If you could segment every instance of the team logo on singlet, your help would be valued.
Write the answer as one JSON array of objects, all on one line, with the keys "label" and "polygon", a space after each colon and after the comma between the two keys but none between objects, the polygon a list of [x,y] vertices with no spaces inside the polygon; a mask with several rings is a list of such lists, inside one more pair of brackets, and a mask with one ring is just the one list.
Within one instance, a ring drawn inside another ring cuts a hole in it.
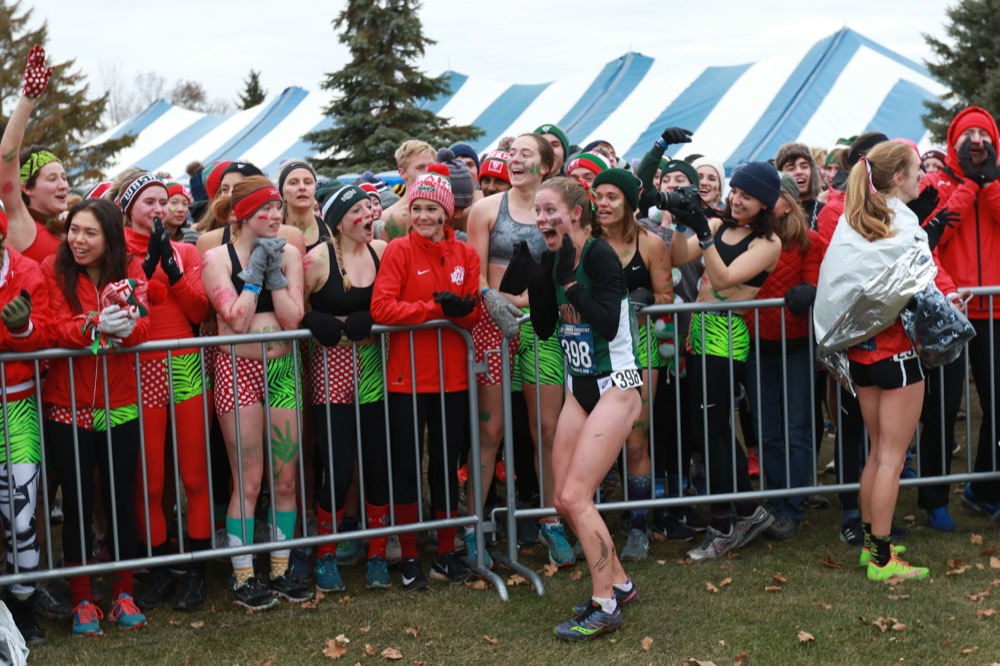
[{"label": "team logo on singlet", "polygon": [[581,323],[581,318],[575,307],[571,304],[564,304],[559,306],[561,320],[565,323],[570,324],[577,324]]},{"label": "team logo on singlet", "polygon": [[452,271],[451,276],[450,275],[452,284],[459,285],[464,284],[464,280],[465,272],[464,267],[458,266]]}]

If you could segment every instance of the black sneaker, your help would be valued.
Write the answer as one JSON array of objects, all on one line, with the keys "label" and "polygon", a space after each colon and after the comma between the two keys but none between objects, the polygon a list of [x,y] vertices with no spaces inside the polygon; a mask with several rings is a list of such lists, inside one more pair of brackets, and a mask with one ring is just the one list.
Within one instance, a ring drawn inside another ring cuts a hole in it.
[{"label": "black sneaker", "polygon": [[890,537],[893,540],[902,539],[910,535],[910,530],[896,522],[894,517],[891,524]]},{"label": "black sneaker", "polygon": [[417,558],[404,558],[400,564],[400,568],[402,587],[403,591],[413,591],[426,589],[429,585],[428,581],[423,572],[420,562]]},{"label": "black sneaker", "polygon": [[157,609],[167,603],[174,593],[175,585],[172,575],[168,567],[157,567],[153,572],[149,585],[144,591],[136,595],[135,602],[141,608],[145,610]]},{"label": "black sneaker", "polygon": [[233,604],[252,610],[264,610],[272,608],[281,603],[264,584],[261,580],[255,577],[251,577],[242,585],[233,589],[232,596]]},{"label": "black sneaker", "polygon": [[33,596],[36,600],[36,609],[39,614],[50,619],[69,619],[75,610],[68,594],[60,588],[55,580],[48,580],[36,583],[36,592]]},{"label": "black sneaker", "polygon": [[204,574],[201,569],[194,568],[187,570],[187,575],[178,592],[174,609],[181,611],[196,611],[201,609],[204,605],[206,590],[206,584]]},{"label": "black sneaker", "polygon": [[861,517],[855,517],[842,524],[842,528],[840,533],[840,537],[843,542],[854,548],[861,548],[864,544],[864,536]]},{"label": "black sneaker", "polygon": [[468,580],[472,575],[469,569],[455,556],[454,552],[450,552],[436,557],[432,565],[430,572],[430,577],[435,579],[453,583],[462,583]]},{"label": "black sneaker", "polygon": [[274,595],[281,597],[293,602],[303,602],[311,600],[314,596],[314,591],[308,586],[302,583],[292,576],[287,570],[285,574],[271,579],[269,586]]},{"label": "black sneaker", "polygon": [[40,627],[36,615],[36,602],[37,592],[33,592],[30,596],[23,600],[18,598],[8,590],[5,600],[7,606],[10,611],[15,624],[29,648],[39,647],[48,643],[46,636]]},{"label": "black sneaker", "polygon": [[704,532],[707,528],[709,524],[708,520],[698,514],[694,508],[689,506],[686,506],[675,509],[669,511],[675,515],[679,522],[689,529],[699,532]]},{"label": "black sneaker", "polygon": [[674,513],[663,509],[654,510],[652,525],[653,531],[657,532],[668,540],[676,540],[685,541],[693,539],[698,534],[692,528],[682,523]]}]

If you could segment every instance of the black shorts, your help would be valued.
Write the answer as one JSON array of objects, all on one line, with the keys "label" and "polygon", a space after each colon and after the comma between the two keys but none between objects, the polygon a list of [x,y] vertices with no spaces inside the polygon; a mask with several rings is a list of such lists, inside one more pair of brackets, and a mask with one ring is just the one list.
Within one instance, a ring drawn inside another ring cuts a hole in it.
[{"label": "black shorts", "polygon": [[862,387],[876,386],[881,389],[888,390],[905,387],[922,381],[925,377],[923,368],[915,352],[905,352],[869,365],[865,365],[854,361],[850,361],[850,375],[857,386]]},{"label": "black shorts", "polygon": [[[615,386],[610,373],[600,373],[593,376],[581,376],[568,375],[569,388],[577,401],[587,414],[590,415],[601,397],[606,391]],[[634,386],[635,390],[641,392],[640,386]]]}]

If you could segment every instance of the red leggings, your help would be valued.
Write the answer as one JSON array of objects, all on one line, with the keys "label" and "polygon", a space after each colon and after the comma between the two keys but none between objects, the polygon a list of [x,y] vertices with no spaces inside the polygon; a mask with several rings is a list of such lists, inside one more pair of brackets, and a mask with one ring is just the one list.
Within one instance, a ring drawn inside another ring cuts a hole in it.
[{"label": "red leggings", "polygon": [[[177,449],[177,462],[187,499],[188,532],[191,539],[209,539],[212,535],[212,506],[208,491],[208,471],[205,426],[205,409],[202,396],[198,395],[176,404],[174,408]],[[165,407],[144,406],[142,411],[145,448],[145,463],[148,487],[150,546],[159,546],[165,542],[167,534],[165,517],[162,508],[166,438],[169,410]],[[135,494],[139,539],[144,542],[146,538],[146,506],[141,466],[137,471]],[[208,414],[212,414],[212,394],[208,392]]]}]

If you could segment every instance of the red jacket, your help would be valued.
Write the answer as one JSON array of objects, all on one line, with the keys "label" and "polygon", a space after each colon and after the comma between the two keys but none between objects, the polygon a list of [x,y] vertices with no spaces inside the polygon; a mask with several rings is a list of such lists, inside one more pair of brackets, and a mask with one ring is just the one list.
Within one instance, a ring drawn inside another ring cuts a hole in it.
[{"label": "red jacket", "polygon": [[[392,241],[386,248],[373,290],[371,312],[374,321],[379,324],[405,326],[446,318],[440,305],[434,301],[434,292],[451,291],[463,296],[467,294],[478,295],[480,263],[477,252],[466,243],[456,240],[452,228],[444,226],[445,238],[437,243],[424,239],[412,229],[406,236]],[[438,330],[429,329],[413,332],[416,375],[416,391],[420,393],[436,393],[440,391],[438,351]],[[469,386],[467,358],[469,347],[455,331],[441,330],[441,341],[444,375],[444,391],[449,392],[467,390]],[[411,374],[409,333],[400,332],[390,334],[386,372],[388,391],[400,393],[413,391],[414,380]],[[472,330],[477,318],[477,307],[468,315],[452,320],[461,327]]]},{"label": "red jacket", "polygon": [[[127,406],[137,402],[137,392],[134,354],[107,354],[107,386],[109,401],[105,406],[102,356],[89,355],[73,358],[74,384],[77,409]],[[41,266],[50,295],[51,322],[50,335],[53,345],[70,349],[89,348],[92,343],[90,336],[84,333],[82,326],[89,314],[100,310],[98,289],[84,271],[79,275],[76,291],[82,312],[72,310],[55,276],[55,254],[47,258]],[[69,359],[52,360],[43,389],[43,402],[70,407]],[[132,347],[148,340],[150,322],[147,316],[139,318],[131,335],[123,341],[123,346]],[[131,257],[126,276],[145,281],[139,257]]]},{"label": "red jacket", "polygon": [[[959,287],[1000,286],[1000,193],[1000,181],[995,180],[982,189],[975,181],[963,178],[955,145],[958,136],[954,131],[964,114],[983,110],[971,107],[956,114],[948,131],[946,164],[954,176],[943,170],[925,176],[922,186],[934,186],[938,191],[939,209],[946,208],[959,213],[961,217],[955,226],[946,229],[937,245],[936,252],[941,264]],[[968,317],[978,319],[990,318],[990,297],[974,297],[968,304]],[[990,126],[984,128],[992,139],[994,147],[1000,148],[1000,134],[990,115],[983,112]],[[1000,318],[1000,297],[992,297],[995,318]]]},{"label": "red jacket", "polygon": [[[809,229],[808,234],[809,247],[803,253],[798,243],[791,249],[783,249],[773,272],[768,276],[756,297],[758,299],[783,298],[788,289],[804,282],[817,286],[819,270],[823,255],[823,245],[817,232]],[[751,337],[758,337],[763,341],[780,341],[782,337],[781,321],[783,316],[785,323],[785,336],[787,340],[806,338],[809,334],[809,315],[795,316],[786,307],[751,310],[744,314]],[[759,330],[755,329],[759,320]]]},{"label": "red jacket", "polygon": [[[45,349],[50,345],[49,334],[49,318],[52,311],[50,306],[49,291],[38,263],[9,247],[4,247],[4,255],[10,259],[2,278],[3,283],[0,287],[0,308],[4,307],[12,300],[20,295],[21,290],[26,290],[30,294],[32,307],[29,326],[23,331],[13,333],[0,322],[0,351],[19,352],[27,352]],[[34,363],[26,361],[16,361],[4,363],[5,380],[8,391],[34,378]]]},{"label": "red jacket", "polygon": [[[162,303],[150,306],[149,312],[150,326],[149,340],[169,340],[195,337],[192,326],[200,325],[207,315],[209,303],[203,287],[201,275],[201,258],[196,248],[190,244],[171,242],[176,262],[183,272],[181,279],[171,287],[166,273],[158,266],[151,279],[164,285],[167,296]],[[142,259],[146,253],[149,236],[138,233],[129,226],[125,231],[126,246],[130,253]],[[145,352],[140,358],[160,358],[165,356],[165,352]]]},{"label": "red jacket", "polygon": [[833,235],[840,217],[844,212],[845,204],[844,200],[845,192],[831,188],[826,203],[820,212],[817,219],[817,226],[820,238],[824,247],[828,245]]}]

